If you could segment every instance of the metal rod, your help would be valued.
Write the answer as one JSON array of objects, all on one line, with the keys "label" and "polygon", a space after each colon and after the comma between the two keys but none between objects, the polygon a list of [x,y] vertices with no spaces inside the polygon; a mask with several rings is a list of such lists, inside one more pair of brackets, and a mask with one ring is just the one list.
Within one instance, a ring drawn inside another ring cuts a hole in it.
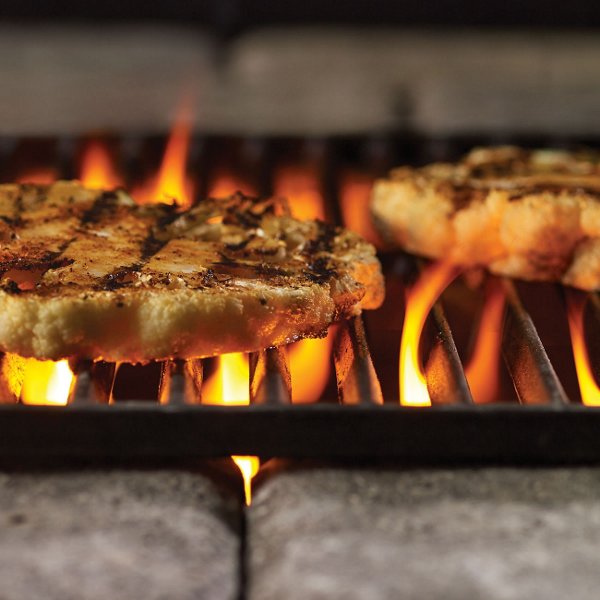
[{"label": "metal rod", "polygon": [[204,372],[204,368],[203,361],[199,359],[192,359],[185,361],[183,369],[185,378],[184,381],[184,392],[185,402],[188,404],[200,404],[202,400],[202,388]]},{"label": "metal rod", "polygon": [[473,404],[473,400],[448,322],[445,316],[441,302],[438,301],[434,306],[428,318],[429,328],[433,330],[433,339],[424,370],[426,377],[428,390],[432,404]]},{"label": "metal rod", "polygon": [[70,406],[75,405],[94,404],[92,381],[90,374],[90,369],[93,362],[86,360],[71,360],[70,367],[75,377],[75,382],[72,390],[70,394],[68,403]]},{"label": "metal rod", "polygon": [[108,404],[111,400],[113,387],[117,370],[117,364],[101,361],[93,363],[90,370],[90,374],[92,382],[93,394],[97,402]]},{"label": "metal rod", "polygon": [[383,404],[383,398],[380,383],[374,368],[368,346],[363,322],[361,317],[354,317],[343,324],[334,347],[334,357],[339,401],[343,404]]},{"label": "metal rod", "polygon": [[506,293],[508,310],[503,333],[502,348],[504,359],[518,395],[521,404],[552,404],[558,406],[568,404],[568,399],[543,346],[531,317],[524,308],[513,283],[507,279],[503,279],[503,283]]},{"label": "metal rod", "polygon": [[274,405],[291,403],[291,378],[285,348],[270,348],[266,350],[250,354],[249,358],[250,368],[250,403],[255,404],[261,404]]},{"label": "metal rod", "polygon": [[0,356],[0,404],[15,404],[19,402],[20,394],[23,383],[24,375],[24,368],[25,360],[14,354],[6,354],[2,353]]}]

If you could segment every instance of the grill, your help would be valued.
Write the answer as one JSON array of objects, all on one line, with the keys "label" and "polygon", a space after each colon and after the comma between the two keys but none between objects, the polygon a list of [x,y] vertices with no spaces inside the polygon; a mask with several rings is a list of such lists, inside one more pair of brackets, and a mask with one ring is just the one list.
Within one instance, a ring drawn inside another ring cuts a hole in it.
[{"label": "grill", "polygon": [[[506,378],[496,402],[476,405],[471,396],[457,347],[463,345],[470,323],[468,302],[481,301],[483,293],[461,290],[437,303],[429,316],[422,345],[424,364],[432,406],[420,408],[399,406],[397,386],[398,332],[387,324],[402,322],[404,288],[421,268],[413,257],[383,250],[382,256],[388,287],[388,300],[381,310],[339,325],[332,354],[335,377],[319,402],[308,405],[292,404],[290,374],[285,349],[272,348],[250,355],[250,406],[211,406],[202,404],[203,377],[212,361],[169,361],[142,366],[81,362],[72,365],[77,377],[68,405],[61,408],[23,405],[17,399],[0,407],[0,454],[1,458],[186,459],[240,455],[276,457],[395,460],[412,464],[503,463],[576,463],[600,459],[600,412],[580,404],[570,354],[556,348],[557,328],[568,345],[566,329],[557,325],[564,315],[560,292],[554,285],[501,282],[508,299],[501,342]],[[197,182],[198,197],[206,194],[212,182],[225,173],[266,195],[273,192],[274,173],[285,164],[300,164],[311,173],[325,201],[325,217],[341,223],[345,212],[340,181],[349,170],[367,178],[381,174],[394,164],[456,158],[473,144],[497,142],[489,139],[425,139],[401,135],[388,137],[319,139],[241,139],[199,136],[193,141],[188,170]],[[50,167],[63,177],[75,177],[85,139],[5,139],[1,141],[3,179],[10,180],[26,168]],[[163,138],[106,139],[117,157],[130,190],[155,168],[165,143]],[[566,140],[519,140],[524,145],[572,146]],[[537,330],[548,329],[548,317],[553,321],[547,345]],[[591,302],[590,318],[600,315],[598,304]]]}]

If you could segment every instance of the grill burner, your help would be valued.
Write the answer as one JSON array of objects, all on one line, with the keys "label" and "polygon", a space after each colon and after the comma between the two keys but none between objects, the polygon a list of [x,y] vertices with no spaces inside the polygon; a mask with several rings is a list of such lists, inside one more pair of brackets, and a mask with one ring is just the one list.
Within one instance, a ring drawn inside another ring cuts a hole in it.
[{"label": "grill burner", "polygon": [[[40,458],[154,459],[248,455],[310,458],[394,459],[416,464],[433,463],[513,462],[548,463],[597,461],[600,457],[600,412],[568,399],[522,299],[521,287],[504,280],[507,308],[502,343],[503,358],[517,393],[485,406],[473,402],[450,326],[440,302],[435,305],[428,321],[424,343],[425,371],[433,407],[420,408],[401,407],[389,381],[397,376],[397,360],[382,360],[401,342],[396,336],[376,339],[385,328],[376,327],[378,316],[366,315],[366,325],[378,351],[371,355],[362,318],[343,323],[335,340],[333,356],[338,391],[311,405],[292,405],[290,375],[285,350],[274,348],[250,355],[250,406],[213,406],[201,404],[204,361],[168,361],[147,367],[126,367],[151,384],[151,391],[141,400],[124,383],[124,370],[115,381],[115,364],[82,362],[72,365],[78,377],[68,405],[62,409],[18,404],[0,405],[0,457]],[[267,194],[272,193],[273,172],[288,161],[304,163],[313,170],[326,200],[325,213],[332,220],[341,221],[343,209],[339,201],[339,180],[346,167],[357,164],[370,175],[383,174],[392,164],[456,158],[473,143],[493,143],[493,140],[420,140],[404,139],[266,140],[203,138],[194,139],[190,170],[199,173],[199,197],[205,194],[223,173]],[[63,177],[75,176],[80,144],[73,140],[4,140],[4,180],[11,180],[38,156],[43,167],[54,166]],[[116,140],[129,190],[156,165],[163,140],[149,139]],[[405,255],[384,254],[383,260],[397,315],[403,308],[394,294],[415,275],[415,260]],[[555,140],[517,140],[528,145],[558,145]]]}]

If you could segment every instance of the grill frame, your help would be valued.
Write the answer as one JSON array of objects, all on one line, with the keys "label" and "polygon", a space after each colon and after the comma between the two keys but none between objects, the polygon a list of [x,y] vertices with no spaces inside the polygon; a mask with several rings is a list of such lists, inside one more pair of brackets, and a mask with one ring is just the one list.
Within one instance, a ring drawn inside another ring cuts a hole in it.
[{"label": "grill frame", "polygon": [[226,457],[232,455],[256,455],[261,457],[378,460],[392,460],[415,465],[504,464],[584,464],[598,461],[600,457],[600,410],[577,405],[565,407],[508,405],[486,406],[436,406],[428,408],[415,408],[385,405],[374,407],[361,405],[340,407],[332,404],[279,407],[261,405],[246,407],[145,405],[135,402],[114,406],[91,406],[60,409],[34,406],[0,406],[0,459],[185,459]]},{"label": "grill frame", "polygon": [[[293,458],[393,460],[409,464],[568,464],[600,461],[600,410],[569,402],[514,285],[505,281],[508,294],[508,315],[504,331],[505,360],[522,403],[479,405],[473,403],[441,303],[436,304],[429,319],[430,348],[424,371],[438,383],[430,388],[434,406],[425,408],[400,407],[393,398],[383,398],[360,317],[343,327],[334,351],[338,390],[338,404],[333,397],[314,405],[291,405],[289,389],[289,371],[283,354],[275,348],[251,355],[251,405],[226,407],[191,404],[185,393],[195,376],[200,390],[203,366],[200,361],[186,373],[181,364],[169,361],[163,368],[157,402],[127,401],[107,404],[110,393],[105,384],[95,402],[90,395],[93,384],[103,383],[102,369],[82,364],[78,383],[71,403],[65,407],[0,405],[0,459],[188,459],[225,457],[233,454]],[[493,140],[418,140],[407,136],[362,140],[358,147],[360,164],[377,176],[394,164],[455,158],[474,143],[493,143]],[[334,148],[345,140],[312,140],[306,157],[318,163],[327,214],[339,222],[340,214],[334,171],[340,157]],[[253,140],[232,162],[254,172],[255,182],[264,194],[272,193],[268,183],[275,149],[287,145],[287,140]],[[192,155],[192,164],[201,171],[199,195],[204,195],[212,166],[211,144],[228,150],[231,140],[196,139],[195,146],[205,149]],[[75,141],[69,140],[67,151],[55,155],[62,174],[72,176],[77,158]],[[127,153],[122,158],[128,176],[149,170]],[[15,144],[1,139],[0,147],[13,151]],[[548,145],[548,140],[528,141],[523,145]],[[552,146],[571,147],[573,142],[553,142]],[[527,360],[527,368],[514,358],[517,354]],[[140,143],[124,143],[137,151]],[[540,377],[530,379],[532,371]]]}]

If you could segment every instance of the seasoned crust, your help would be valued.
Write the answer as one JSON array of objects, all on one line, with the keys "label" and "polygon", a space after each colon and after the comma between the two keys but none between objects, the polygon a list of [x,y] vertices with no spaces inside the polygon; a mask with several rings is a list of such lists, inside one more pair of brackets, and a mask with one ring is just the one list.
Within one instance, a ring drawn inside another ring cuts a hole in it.
[{"label": "seasoned crust", "polygon": [[76,182],[58,182],[50,186],[0,185],[0,350],[52,360],[73,356],[136,362],[173,357],[188,358],[238,351],[250,351],[294,341],[306,336],[322,336],[331,322],[380,305],[383,298],[383,280],[374,249],[354,233],[319,222],[294,220],[281,203],[235,195],[225,199],[208,199],[183,212],[166,205],[137,206],[125,192],[88,190]]},{"label": "seasoned crust", "polygon": [[374,222],[386,240],[411,252],[434,258],[446,258],[459,264],[487,266],[493,273],[529,280],[557,281],[586,290],[600,289],[600,156],[590,152],[573,153],[556,150],[528,150],[507,146],[475,149],[456,164],[438,163],[419,168],[404,167],[392,171],[389,178],[377,181],[372,192],[371,209]]}]

